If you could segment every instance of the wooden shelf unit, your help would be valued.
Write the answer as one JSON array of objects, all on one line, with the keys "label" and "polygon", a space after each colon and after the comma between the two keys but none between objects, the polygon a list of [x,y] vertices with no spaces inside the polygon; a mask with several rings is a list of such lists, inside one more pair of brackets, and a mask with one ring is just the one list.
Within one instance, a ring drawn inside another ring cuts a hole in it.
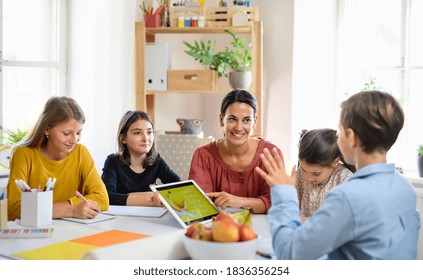
[{"label": "wooden shelf unit", "polygon": [[259,120],[255,130],[255,135],[262,135],[262,66],[263,32],[262,21],[253,21],[250,26],[236,27],[191,27],[187,28],[171,27],[146,28],[144,22],[135,22],[136,68],[136,109],[146,111],[155,121],[155,114],[154,110],[155,104],[155,94],[164,94],[172,92],[185,93],[218,94],[226,94],[229,90],[201,91],[184,90],[172,91],[147,91],[145,88],[145,47],[146,43],[151,43],[155,42],[156,34],[224,34],[226,30],[230,30],[240,34],[250,34],[251,36],[252,72],[253,80],[250,90],[256,97],[258,105],[258,114]]}]

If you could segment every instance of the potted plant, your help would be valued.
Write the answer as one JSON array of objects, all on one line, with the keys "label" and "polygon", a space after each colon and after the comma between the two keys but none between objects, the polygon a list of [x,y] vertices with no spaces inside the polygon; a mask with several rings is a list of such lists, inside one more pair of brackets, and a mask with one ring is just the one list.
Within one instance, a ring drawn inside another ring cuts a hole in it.
[{"label": "potted plant", "polygon": [[5,145],[13,146],[23,139],[26,135],[27,134],[27,130],[22,130],[18,128],[16,130],[6,129],[1,126],[0,127],[1,132],[2,130],[2,134],[0,134],[0,146]]},{"label": "potted plant", "polygon": [[202,40],[196,41],[192,44],[186,41],[182,42],[189,48],[185,52],[206,67],[217,72],[218,77],[224,76],[229,78],[229,82],[233,88],[237,88],[250,89],[252,77],[251,71],[252,59],[250,46],[246,46],[244,43],[245,39],[240,37],[234,31],[225,30],[226,33],[230,34],[233,40],[230,44],[233,48],[225,47],[225,50],[216,52],[212,49],[211,39],[206,42]]},{"label": "potted plant", "polygon": [[7,175],[9,171],[10,156],[12,152],[12,146],[16,145],[16,144],[26,136],[27,132],[26,130],[22,130],[18,129],[15,130],[5,129],[0,125],[0,132],[1,130],[0,137],[0,176]]},{"label": "potted plant", "polygon": [[422,177],[423,177],[423,145],[419,145],[417,149],[418,161],[418,168],[419,176]]}]

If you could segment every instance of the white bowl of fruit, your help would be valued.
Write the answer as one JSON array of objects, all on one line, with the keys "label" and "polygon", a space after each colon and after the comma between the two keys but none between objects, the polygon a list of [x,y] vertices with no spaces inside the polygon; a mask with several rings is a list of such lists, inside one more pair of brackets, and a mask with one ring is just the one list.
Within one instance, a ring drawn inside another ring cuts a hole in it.
[{"label": "white bowl of fruit", "polygon": [[239,224],[231,215],[221,211],[212,222],[210,227],[198,222],[191,224],[187,229],[183,240],[186,250],[192,259],[197,260],[234,260],[251,259],[255,256],[259,237],[248,223]]}]

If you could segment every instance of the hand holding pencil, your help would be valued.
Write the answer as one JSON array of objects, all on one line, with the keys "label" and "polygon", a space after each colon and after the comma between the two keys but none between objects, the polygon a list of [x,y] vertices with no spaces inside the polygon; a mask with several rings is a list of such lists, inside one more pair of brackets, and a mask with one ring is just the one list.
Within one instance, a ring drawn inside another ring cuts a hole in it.
[{"label": "hand holding pencil", "polygon": [[79,191],[76,191],[76,196],[85,202],[89,202],[88,201]]},{"label": "hand holding pencil", "polygon": [[76,191],[76,196],[82,200],[84,202],[77,205],[76,206],[77,213],[75,213],[77,217],[84,218],[88,218],[90,219],[95,217],[100,212],[100,208],[96,202],[91,200],[86,199],[79,191]]}]

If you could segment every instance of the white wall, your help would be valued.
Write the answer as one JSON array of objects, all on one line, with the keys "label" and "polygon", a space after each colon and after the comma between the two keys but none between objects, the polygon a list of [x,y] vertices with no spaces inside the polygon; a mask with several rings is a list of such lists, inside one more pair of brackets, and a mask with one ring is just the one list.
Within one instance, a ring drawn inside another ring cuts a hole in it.
[{"label": "white wall", "polygon": [[336,44],[336,0],[295,0],[294,24],[295,28],[294,45],[294,60],[292,93],[291,142],[291,160],[297,159],[297,152],[296,145],[299,139],[299,134],[302,129],[327,128],[337,129],[338,124],[337,111],[339,106],[335,104],[336,100],[335,93],[335,70],[336,66],[335,62]]},{"label": "white wall", "polygon": [[293,112],[292,103],[292,75],[293,53],[294,15],[294,0],[271,0],[269,1],[256,1],[252,3],[260,8],[260,17],[263,22],[263,120],[264,138],[276,144],[282,151],[284,155],[286,165],[290,167],[291,149],[290,150],[292,127],[291,121]]},{"label": "white wall", "polygon": [[68,27],[68,94],[77,100],[84,110],[87,120],[85,125],[81,142],[87,146],[93,155],[97,167],[100,172],[106,156],[115,151],[115,136],[119,120],[124,112],[135,108],[134,23],[140,15],[136,0],[73,0],[69,2]]}]

